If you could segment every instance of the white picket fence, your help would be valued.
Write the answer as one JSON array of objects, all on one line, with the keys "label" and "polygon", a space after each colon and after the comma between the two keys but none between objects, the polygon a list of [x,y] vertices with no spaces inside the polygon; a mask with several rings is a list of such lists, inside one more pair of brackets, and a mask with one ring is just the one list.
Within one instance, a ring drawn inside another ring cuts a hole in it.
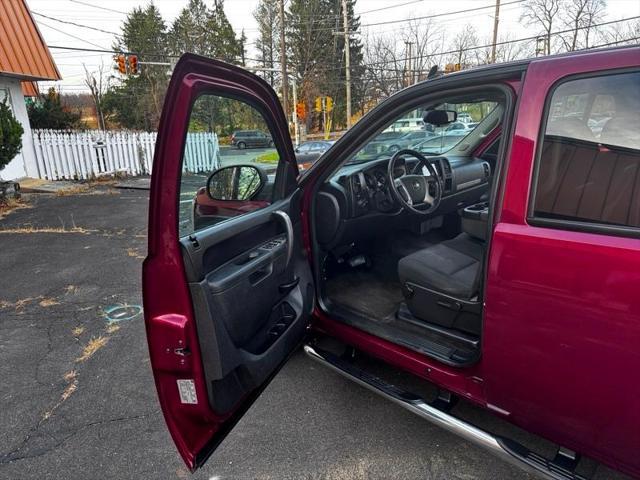
[{"label": "white picket fence", "polygon": [[[151,174],[153,167],[153,158],[157,136],[156,132],[110,131],[75,131],[33,130],[34,143],[39,174],[40,178],[51,180],[89,179],[105,175],[123,174],[132,176]],[[197,132],[187,134],[183,166],[183,170],[193,173],[211,172],[219,167],[219,145],[216,133]]]}]

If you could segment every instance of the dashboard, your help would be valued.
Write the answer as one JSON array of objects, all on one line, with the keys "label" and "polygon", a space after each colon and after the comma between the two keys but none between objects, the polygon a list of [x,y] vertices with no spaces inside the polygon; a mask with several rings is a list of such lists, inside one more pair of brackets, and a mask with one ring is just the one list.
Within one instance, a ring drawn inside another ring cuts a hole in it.
[{"label": "dashboard", "polygon": [[[369,232],[375,235],[377,230],[387,227],[391,228],[408,215],[395,200],[390,190],[390,180],[388,174],[388,157],[357,164],[348,164],[339,169],[320,189],[316,206],[317,237],[321,244],[330,245],[348,243]],[[437,211],[425,217],[434,217],[454,212],[469,205],[476,203],[487,190],[491,176],[491,168],[488,162],[480,158],[468,157],[435,156],[427,157],[443,181],[443,190],[442,199]],[[399,160],[394,171],[394,179],[414,171],[418,163],[417,159],[408,157],[404,162]],[[423,165],[421,174],[429,176],[428,171]]]}]

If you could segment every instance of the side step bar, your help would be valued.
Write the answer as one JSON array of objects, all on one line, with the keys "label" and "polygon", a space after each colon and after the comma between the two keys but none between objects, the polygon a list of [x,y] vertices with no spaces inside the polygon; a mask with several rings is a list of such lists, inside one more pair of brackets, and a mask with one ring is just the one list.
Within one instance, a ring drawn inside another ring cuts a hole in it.
[{"label": "side step bar", "polygon": [[527,471],[551,480],[588,480],[571,470],[564,468],[553,460],[549,460],[532,452],[520,444],[512,440],[495,436],[451,415],[438,407],[441,403],[435,402],[431,404],[415,394],[400,389],[362,370],[348,362],[330,353],[309,345],[304,345],[304,351],[309,357],[362,386],[384,397],[427,420],[480,446],[506,461]]}]

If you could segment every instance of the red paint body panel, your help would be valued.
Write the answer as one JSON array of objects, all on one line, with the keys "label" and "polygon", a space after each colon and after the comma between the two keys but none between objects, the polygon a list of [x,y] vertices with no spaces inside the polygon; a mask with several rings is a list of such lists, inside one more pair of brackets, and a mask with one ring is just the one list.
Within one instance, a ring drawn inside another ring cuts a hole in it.
[{"label": "red paint body panel", "polygon": [[638,65],[638,49],[541,60],[531,63],[528,69],[516,118],[516,130],[509,157],[502,206],[497,209],[497,220],[492,238],[485,301],[482,368],[489,402],[509,412],[511,421],[530,431],[634,475],[640,475],[640,386],[637,381],[640,357],[640,240],[606,235],[531,226],[526,221],[534,158],[547,94],[557,81],[569,75]]}]

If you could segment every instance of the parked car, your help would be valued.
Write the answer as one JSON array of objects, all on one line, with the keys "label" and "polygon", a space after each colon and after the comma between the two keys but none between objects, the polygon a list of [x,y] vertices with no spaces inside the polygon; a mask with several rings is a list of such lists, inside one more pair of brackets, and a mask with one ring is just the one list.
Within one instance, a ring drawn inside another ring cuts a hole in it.
[{"label": "parked car", "polygon": [[310,141],[300,144],[295,150],[298,166],[300,171],[303,171],[307,169],[325,152],[336,142],[333,141],[319,140],[317,141]]},{"label": "parked car", "polygon": [[271,135],[268,134],[259,130],[241,130],[239,131],[235,131],[231,136],[231,144],[238,149],[266,147],[273,147],[274,145]]},{"label": "parked car", "polygon": [[473,120],[470,114],[466,112],[458,112],[457,115],[457,121],[464,123],[471,123],[474,121]]},{"label": "parked car", "polygon": [[456,130],[453,134],[440,135],[432,137],[416,144],[411,147],[421,153],[426,154],[439,154],[447,151],[450,149],[466,136],[460,133]]},{"label": "parked car", "polygon": [[386,129],[385,132],[389,131],[394,132],[405,132],[410,131],[419,130],[423,129],[424,125],[422,118],[416,117],[411,117],[407,118],[403,118],[397,120]]},{"label": "parked car", "polygon": [[385,135],[389,132],[384,132],[375,137],[374,141],[368,142],[366,146],[358,154],[358,159],[364,159],[379,158],[382,156],[389,156],[399,150],[416,144],[429,138],[433,138],[435,134],[428,130],[425,129],[401,133],[399,136],[391,137]]},{"label": "parked car", "polygon": [[445,130],[447,134],[459,133],[464,134],[464,133],[474,129],[478,124],[474,122],[469,122],[465,123],[457,121],[447,126]]},{"label": "parked car", "polygon": [[[232,65],[186,53],[173,71],[159,128],[149,202],[148,255],[143,265],[144,309],[151,364],[164,417],[177,448],[190,470],[202,466],[301,342],[310,359],[374,393],[524,469],[551,479],[574,479],[596,462],[640,478],[640,303],[638,299],[640,259],[640,48],[636,46],[544,57],[477,68],[424,81],[390,97],[346,132],[306,175],[300,176],[286,120],[276,93],[264,80]],[[179,234],[183,142],[192,109],[177,100],[207,96],[235,101],[244,113],[248,103],[276,136],[280,161],[275,176],[269,179],[255,164],[226,166],[209,176],[206,195],[231,207],[221,222]],[[477,127],[436,156],[411,149],[397,151],[389,158],[359,160],[356,155],[382,130],[415,109],[420,98],[425,122],[444,130],[457,110],[487,111]],[[455,401],[468,402],[521,428],[522,441],[485,430],[480,419],[460,416]],[[358,361],[361,352],[414,376],[400,389]],[[611,117],[596,136],[586,123],[601,96],[609,99]],[[430,401],[417,393],[423,380],[438,387]],[[544,453],[524,444],[544,445]],[[491,101],[492,109],[478,108]]]}]

